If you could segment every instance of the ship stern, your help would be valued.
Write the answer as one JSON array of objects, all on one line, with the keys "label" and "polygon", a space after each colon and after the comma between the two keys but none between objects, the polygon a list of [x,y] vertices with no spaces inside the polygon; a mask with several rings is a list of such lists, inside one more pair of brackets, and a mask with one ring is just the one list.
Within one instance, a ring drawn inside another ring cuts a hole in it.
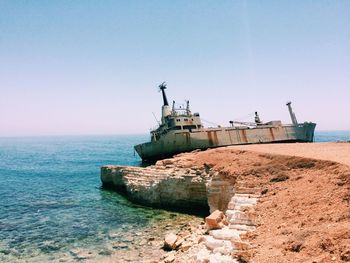
[{"label": "ship stern", "polygon": [[303,141],[308,142],[313,142],[314,140],[314,135],[316,124],[317,123],[307,122],[303,124],[304,134],[305,137],[304,137]]}]

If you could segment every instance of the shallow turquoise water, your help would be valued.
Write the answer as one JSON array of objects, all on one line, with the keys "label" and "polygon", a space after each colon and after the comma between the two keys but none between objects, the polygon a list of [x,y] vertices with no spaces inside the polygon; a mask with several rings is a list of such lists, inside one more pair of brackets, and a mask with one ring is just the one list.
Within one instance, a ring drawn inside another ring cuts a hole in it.
[{"label": "shallow turquoise water", "polygon": [[[141,160],[133,152],[133,145],[148,140],[148,135],[142,136],[109,136],[51,137],[0,138],[0,261],[19,261],[31,259],[41,261],[59,258],[61,253],[67,252],[76,247],[90,247],[103,249],[112,231],[122,242],[126,234],[141,230],[154,222],[173,218],[174,214],[159,210],[147,208],[135,205],[127,201],[117,193],[101,189],[100,174],[100,166],[109,164],[132,165],[136,166],[141,165]],[[315,141],[327,141],[350,140],[350,131],[316,131],[315,136]]]},{"label": "shallow turquoise water", "polygon": [[49,255],[58,252],[68,251],[73,247],[102,246],[108,238],[108,233],[112,231],[121,231],[120,240],[126,232],[132,232],[148,225],[152,220],[166,218],[171,216],[165,211],[146,208],[132,204],[116,193],[101,189],[100,174],[100,166],[107,164],[140,165],[140,159],[133,154],[133,144],[147,140],[147,136],[86,136],[80,137],[0,138],[0,261],[11,261],[15,259],[34,258],[43,254]]}]

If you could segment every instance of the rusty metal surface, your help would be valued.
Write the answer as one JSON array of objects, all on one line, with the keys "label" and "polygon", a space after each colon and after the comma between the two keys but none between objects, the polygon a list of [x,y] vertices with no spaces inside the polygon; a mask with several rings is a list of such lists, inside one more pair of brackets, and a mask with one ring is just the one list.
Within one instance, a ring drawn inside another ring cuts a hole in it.
[{"label": "rusty metal surface", "polygon": [[270,133],[272,141],[273,140],[275,140],[275,135],[274,137],[273,129],[271,128],[269,128]]},{"label": "rusty metal surface", "polygon": [[[230,121],[231,127],[204,128],[201,121],[199,113],[192,114],[189,105],[189,101],[186,101],[186,108],[182,107],[176,108],[175,101],[170,109],[165,92],[166,86],[164,82],[159,87],[162,92],[164,105],[162,107],[162,118],[158,128],[151,131],[151,142],[141,144],[134,146],[135,150],[143,160],[159,159],[171,156],[177,153],[191,151],[197,149],[204,149],[224,146],[260,143],[287,142],[312,142],[314,137],[315,123],[307,122],[300,124],[297,122],[295,114],[292,109],[291,102],[287,103],[293,125],[282,125],[282,122],[278,120],[261,123],[257,112],[254,113],[256,117],[255,122],[244,122]],[[239,123],[241,126],[235,127],[233,123]]]},{"label": "rusty metal surface", "polygon": [[197,149],[204,149],[224,146],[260,143],[289,142],[312,142],[314,131],[316,125],[313,123],[304,123],[297,126],[286,125],[275,127],[262,127],[246,129],[239,129],[217,128],[213,129],[209,128],[194,132],[182,131],[172,131],[166,134],[157,141],[150,143],[146,143],[135,146],[135,149],[143,160],[158,159],[171,156],[177,153],[191,151]]},{"label": "rusty metal surface", "polygon": [[241,133],[242,143],[248,143],[247,134],[246,135],[246,130],[241,130]]}]

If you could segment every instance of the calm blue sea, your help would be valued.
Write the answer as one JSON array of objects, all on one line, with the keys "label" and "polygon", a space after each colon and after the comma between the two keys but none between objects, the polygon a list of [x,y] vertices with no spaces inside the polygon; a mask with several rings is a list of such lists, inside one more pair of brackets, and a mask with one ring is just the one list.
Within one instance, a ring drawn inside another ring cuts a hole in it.
[{"label": "calm blue sea", "polygon": [[316,142],[325,142],[344,141],[350,141],[350,131],[317,131],[315,132],[315,136],[314,138]]},{"label": "calm blue sea", "polygon": [[139,157],[133,155],[133,145],[147,140],[149,136],[84,136],[82,137],[35,137],[13,138],[0,138],[0,262],[12,262],[23,259],[47,261],[42,255],[52,255],[62,252],[66,252],[75,247],[102,247],[108,240],[108,235],[112,232],[123,240],[126,232],[134,232],[141,229],[156,220],[162,220],[175,216],[165,211],[146,208],[132,204],[116,193],[101,189],[100,174],[100,166],[108,164],[131,165],[136,166],[141,164]]},{"label": "calm blue sea", "polygon": [[[116,233],[120,232],[121,240],[125,231],[134,232],[152,223],[155,218],[161,220],[173,217],[172,213],[143,207],[132,204],[116,193],[101,189],[100,174],[100,166],[110,164],[130,165],[137,166],[141,164],[140,159],[133,153],[133,145],[148,140],[148,135],[142,136],[96,136],[0,138],[0,261],[14,261],[42,259],[44,255],[54,257],[55,254],[68,251],[75,247],[102,247],[108,239],[108,235],[111,231]],[[327,141],[350,140],[350,131],[322,131],[315,134],[315,141]]]}]

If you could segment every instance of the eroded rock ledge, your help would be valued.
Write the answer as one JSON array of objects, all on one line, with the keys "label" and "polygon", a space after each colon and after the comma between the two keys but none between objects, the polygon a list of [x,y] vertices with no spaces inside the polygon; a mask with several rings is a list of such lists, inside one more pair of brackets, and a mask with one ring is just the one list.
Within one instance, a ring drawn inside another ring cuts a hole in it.
[{"label": "eroded rock ledge", "polygon": [[171,165],[156,165],[145,168],[121,166],[105,166],[101,168],[101,178],[104,187],[111,188],[123,193],[131,200],[138,203],[149,206],[156,207],[187,211],[193,209],[197,211],[208,211],[207,195],[206,190],[206,186],[208,175],[203,167],[195,167],[189,168],[179,167],[175,167]]},{"label": "eroded rock ledge", "polygon": [[122,193],[132,201],[149,206],[200,213],[206,216],[215,211],[223,211],[228,224],[214,229],[207,225],[202,225],[191,234],[180,234],[173,244],[177,251],[169,254],[162,262],[171,262],[175,255],[177,262],[212,262],[234,262],[250,248],[249,244],[241,239],[241,235],[249,232],[255,229],[254,217],[255,219],[254,207],[262,189],[249,186],[241,185],[236,176],[232,176],[222,169],[214,169],[213,164],[202,162],[198,163],[190,157],[195,153],[181,155],[171,159],[159,161],[154,165],[144,168],[139,167],[113,166],[109,165],[101,168],[101,178],[104,187],[110,188]]},{"label": "eroded rock ledge", "polygon": [[109,165],[101,167],[101,179],[104,187],[115,190],[122,193],[128,198],[133,201],[144,205],[203,214],[206,215],[209,213],[209,207],[211,212],[218,209],[223,211],[227,209],[228,204],[234,193],[233,181],[223,173],[218,172],[212,169],[206,164],[199,166],[191,164],[192,159],[177,158],[159,161],[154,165],[145,168],[139,167],[119,166]]}]

